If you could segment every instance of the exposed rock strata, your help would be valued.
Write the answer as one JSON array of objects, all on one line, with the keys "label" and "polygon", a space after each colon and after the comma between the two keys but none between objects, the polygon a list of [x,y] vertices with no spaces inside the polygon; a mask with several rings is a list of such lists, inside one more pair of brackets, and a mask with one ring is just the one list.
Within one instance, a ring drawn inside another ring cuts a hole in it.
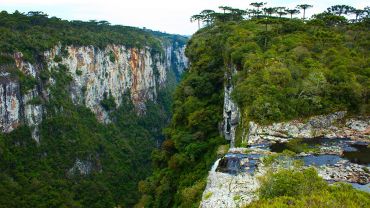
[{"label": "exposed rock strata", "polygon": [[346,112],[338,112],[323,116],[316,116],[309,119],[308,121],[304,122],[296,120],[288,122],[276,123],[266,126],[259,125],[253,122],[249,123],[248,143],[249,145],[266,142],[285,142],[293,138],[313,138],[317,137],[332,138],[349,138],[355,140],[370,140],[370,117],[353,118],[345,119]]},{"label": "exposed rock strata", "polygon": [[[0,128],[2,132],[10,132],[22,124],[26,124],[31,127],[34,140],[39,141],[38,130],[38,125],[41,123],[45,110],[42,104],[33,100],[40,99],[47,101],[49,94],[48,88],[43,85],[40,75],[43,70],[58,69],[59,63],[67,67],[69,75],[72,77],[72,83],[69,87],[70,95],[74,104],[82,104],[91,109],[96,115],[97,119],[105,123],[110,122],[108,113],[101,105],[101,101],[108,95],[113,96],[117,107],[121,105],[123,94],[129,94],[139,114],[145,113],[145,102],[150,100],[155,102],[160,89],[166,87],[166,82],[170,73],[179,75],[184,71],[187,64],[187,60],[184,53],[185,47],[181,47],[175,44],[163,47],[164,54],[152,53],[150,48],[127,48],[121,45],[109,45],[102,50],[93,46],[69,46],[65,47],[57,46],[50,50],[45,52],[43,57],[46,61],[47,68],[40,62],[34,64],[24,61],[21,53],[14,53],[15,67],[26,75],[34,78],[37,82],[34,88],[25,92],[21,92],[20,82],[9,74],[9,66],[1,66],[0,81]],[[51,77],[48,82],[51,86],[56,82]]]}]

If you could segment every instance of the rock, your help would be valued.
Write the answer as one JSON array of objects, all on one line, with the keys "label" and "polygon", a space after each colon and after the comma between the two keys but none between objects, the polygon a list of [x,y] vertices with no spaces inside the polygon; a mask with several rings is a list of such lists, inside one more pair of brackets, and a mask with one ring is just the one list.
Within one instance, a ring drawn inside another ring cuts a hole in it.
[{"label": "rock", "polygon": [[331,114],[318,116],[313,117],[309,120],[309,124],[314,128],[326,128],[330,127],[333,123],[334,122],[343,118],[346,114],[346,112],[344,111],[340,111]]},{"label": "rock", "polygon": [[367,120],[360,120],[350,119],[346,122],[346,126],[347,126],[351,129],[357,131],[364,131],[370,127],[370,122],[369,120],[365,121]]},{"label": "rock", "polygon": [[311,139],[319,137],[332,139],[341,138],[349,138],[360,141],[365,141],[370,139],[370,117],[366,117],[354,119],[352,118],[347,120],[345,126],[341,125],[341,121],[347,113],[345,111],[341,111],[330,114],[312,117],[306,123],[296,120],[288,121],[290,122],[275,123],[265,126],[259,125],[252,121],[249,122],[248,145],[254,145],[263,143],[286,142],[294,138],[300,138]]},{"label": "rock", "polygon": [[[130,93],[130,97],[136,108],[138,114],[144,114],[146,110],[145,101],[156,101],[158,90],[165,87],[167,76],[170,70],[174,70],[174,73],[179,76],[183,72],[187,65],[187,60],[184,53],[186,46],[179,46],[177,42],[171,44],[163,43],[165,54],[162,56],[150,53],[151,49],[147,47],[142,49],[132,48],[127,48],[122,45],[109,45],[102,49],[92,46],[68,46],[64,48],[58,45],[48,51],[44,51],[44,57],[48,68],[43,68],[41,63],[32,64],[23,60],[23,53],[15,53],[14,56],[16,67],[26,75],[33,77],[37,81],[37,85],[25,93],[20,91],[19,81],[9,75],[6,66],[1,65],[0,82],[0,130],[7,133],[12,131],[20,125],[25,124],[31,127],[32,133],[32,137],[39,143],[38,125],[41,123],[44,113],[44,106],[36,100],[48,101],[49,94],[50,90],[41,81],[40,73],[44,70],[51,70],[61,64],[66,66],[73,80],[70,86],[70,95],[74,103],[84,105],[92,110],[95,114],[98,120],[105,123],[109,123],[110,119],[106,110],[101,106],[101,102],[106,94],[113,96],[117,107],[121,105],[122,98],[126,93]],[[51,78],[47,81],[49,85],[55,85],[55,80]],[[55,56],[61,56],[61,61],[56,62]],[[62,55],[62,50],[67,50],[67,55]],[[110,57],[114,55],[114,60]]]},{"label": "rock", "polygon": [[77,173],[81,175],[86,175],[90,174],[93,168],[92,168],[93,166],[91,161],[85,161],[78,159],[77,158],[73,166],[68,172],[69,175],[73,175]]},{"label": "rock", "polygon": [[318,171],[319,176],[323,177],[323,179],[327,180],[331,180],[339,182],[345,182],[362,184],[366,184],[370,183],[370,174],[365,171],[366,167],[366,166],[361,165],[353,163],[348,162],[350,161],[344,160],[342,160],[331,166],[327,165],[321,166]]},{"label": "rock", "polygon": [[236,174],[240,172],[240,168],[241,164],[240,158],[236,157],[223,157],[219,162],[218,166],[216,170],[216,172],[221,172],[225,173]]},{"label": "rock", "polygon": [[223,207],[226,208],[240,207],[244,206],[257,198],[256,191],[259,186],[257,176],[252,176],[246,173],[242,173],[237,175],[231,175],[226,173],[216,172],[210,172],[207,181],[207,185],[202,197],[200,207],[205,208]]},{"label": "rock", "polygon": [[231,99],[231,94],[233,90],[234,86],[232,85],[231,78],[233,75],[237,73],[236,69],[234,68],[230,68],[230,72],[225,72],[225,79],[226,81],[224,89],[224,98],[223,119],[222,130],[224,137],[225,135],[225,139],[230,140],[230,147],[234,147],[236,133],[236,129],[239,122],[239,120],[240,114],[239,109],[235,102]]}]

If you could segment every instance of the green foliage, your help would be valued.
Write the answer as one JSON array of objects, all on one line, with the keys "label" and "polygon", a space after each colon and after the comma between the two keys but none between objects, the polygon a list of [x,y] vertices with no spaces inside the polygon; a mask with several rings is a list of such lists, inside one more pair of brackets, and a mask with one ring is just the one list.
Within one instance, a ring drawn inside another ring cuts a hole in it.
[{"label": "green foliage", "polygon": [[34,105],[40,105],[44,102],[43,101],[40,97],[34,97],[34,98],[28,101],[27,104]]},{"label": "green foliage", "polygon": [[[369,65],[369,59],[367,47],[369,34],[365,28],[358,25],[337,25],[334,29],[325,24],[319,25],[310,23],[306,24],[299,20],[285,20],[275,21],[267,31],[261,27],[256,27],[254,21],[246,21],[237,25],[218,25],[219,31],[224,31],[223,27],[228,27],[228,40],[224,43],[228,49],[224,55],[239,72],[234,79],[235,89],[231,95],[241,108],[247,118],[264,124],[279,121],[327,113],[340,110],[346,110],[353,113],[369,114],[368,102],[369,96],[368,90],[369,76],[364,74]],[[251,50],[245,49],[246,45],[236,41],[243,33],[243,37],[242,41],[250,44],[257,44],[257,48]],[[348,32],[359,34],[364,38],[355,38],[345,37]],[[318,15],[312,22],[321,20],[323,15]]]},{"label": "green foliage", "polygon": [[81,76],[82,75],[82,71],[78,69],[76,69],[76,75]]},{"label": "green foliage", "polygon": [[260,199],[247,206],[248,208],[261,207],[318,207],[366,207],[370,206],[370,194],[368,193],[356,190],[348,184],[343,184],[339,183],[332,185],[328,185],[323,179],[318,176],[314,168],[310,168],[302,171],[294,170],[281,170],[275,173],[270,173],[261,179],[261,186],[259,190]]},{"label": "green foliage", "polygon": [[219,55],[222,49],[221,45],[213,39],[216,38],[226,38],[215,30],[216,33],[207,33],[195,35],[187,47],[186,53],[192,63],[190,69],[184,76],[174,95],[173,116],[169,127],[164,130],[166,139],[160,150],[155,150],[152,154],[154,173],[144,183],[146,188],[142,190],[142,198],[137,206],[160,207],[198,207],[201,196],[205,186],[205,178],[217,155],[217,147],[225,141],[219,136],[218,124],[222,117],[222,87],[224,71],[223,70],[223,58]]},{"label": "green foliage", "polygon": [[116,60],[115,55],[113,51],[110,51],[108,55],[109,55],[109,58],[110,62],[114,63]]},{"label": "green foliage", "polygon": [[54,57],[54,61],[57,62],[61,62],[62,61],[62,57],[57,55]]},{"label": "green foliage", "polygon": [[[80,46],[93,45],[99,48],[103,48],[110,44],[117,44],[124,45],[128,48],[142,48],[146,46],[150,47],[155,53],[162,53],[162,47],[159,39],[169,41],[176,40],[180,45],[184,45],[187,39],[177,35],[176,36],[153,31],[138,29],[140,28],[116,25],[111,25],[105,21],[98,21],[92,20],[88,22],[78,21],[72,21],[62,20],[55,17],[51,17],[41,12],[30,12],[26,14],[16,11],[12,15],[3,10],[0,14],[0,52],[12,54],[15,52],[22,52],[24,59],[31,62],[35,62],[43,52],[52,48],[60,43],[62,44],[62,56],[66,57],[68,52],[65,46],[70,45]],[[61,62],[61,57],[57,56],[54,61]],[[114,59],[110,58],[111,62]]]},{"label": "green foliage", "polygon": [[[159,90],[157,105],[148,103],[146,115],[142,117],[138,116],[129,96],[125,95],[120,107],[116,108],[113,96],[106,96],[101,105],[109,110],[113,123],[105,125],[97,121],[96,116],[86,107],[73,104],[69,92],[69,86],[72,78],[65,65],[59,64],[55,67],[41,72],[43,82],[52,77],[56,83],[48,87],[51,93],[47,102],[40,97],[35,98],[26,103],[35,105],[43,104],[47,113],[39,127],[40,141],[38,145],[31,137],[31,129],[25,126],[21,126],[9,134],[0,134],[0,207],[132,207],[138,200],[137,183],[148,176],[151,168],[150,155],[155,146],[156,141],[162,140],[161,129],[167,124],[170,114],[168,109],[171,104],[170,94],[172,89]],[[79,171],[71,172],[77,160],[91,164],[91,172],[87,175],[83,175]],[[20,80],[21,86],[33,79],[27,77],[22,72],[14,70],[12,76]]]},{"label": "green foliage", "polygon": [[[191,64],[190,69],[185,75],[177,89],[174,98],[173,115],[170,127],[165,130],[166,140],[161,149],[151,153],[155,172],[145,182],[150,189],[143,190],[140,205],[152,207],[188,207],[197,206],[197,199],[190,205],[183,193],[193,189],[197,181],[205,177],[217,153],[217,148],[221,141],[218,136],[218,127],[221,120],[222,93],[225,73],[231,74],[235,69],[239,72],[230,80],[235,87],[232,96],[242,110],[244,117],[262,123],[267,123],[331,112],[338,110],[347,110],[354,113],[369,113],[367,106],[369,95],[368,90],[369,76],[364,72],[369,66],[367,45],[368,33],[365,28],[352,25],[343,25],[339,28],[330,28],[324,25],[306,24],[300,20],[276,19],[265,21],[254,19],[238,22],[230,21],[216,21],[211,25],[198,31],[189,42],[186,52]],[[306,176],[298,174],[297,178],[281,188],[282,192],[297,193],[291,186]],[[307,149],[307,147],[291,143],[291,149],[296,152]],[[356,31],[357,38],[345,38],[345,31]],[[263,160],[267,164],[272,164],[278,156],[274,155]],[[283,154],[288,156],[295,153],[290,151]],[[187,197],[198,199],[194,194]],[[309,171],[303,174],[314,174]],[[291,177],[296,177],[295,172]]]},{"label": "green foliage", "polygon": [[35,87],[37,85],[37,81],[33,76],[29,75],[26,74],[19,70],[15,68],[11,70],[10,69],[11,76],[19,81],[20,91],[23,94],[25,94]]},{"label": "green foliage", "polygon": [[278,172],[271,175],[267,175],[265,179],[261,179],[261,187],[259,191],[261,199],[271,199],[275,197],[284,196],[292,196],[307,195],[311,194],[313,190],[319,190],[327,185],[325,181],[318,177],[317,173],[314,168],[310,168],[302,171],[282,170]]},{"label": "green foliage", "polygon": [[9,64],[15,64],[14,59],[11,55],[1,54],[0,55],[0,62],[2,65]]},{"label": "green foliage", "polygon": [[116,104],[115,99],[110,93],[108,96],[106,92],[104,95],[104,99],[100,103],[103,108],[108,111],[114,110],[116,108]]}]

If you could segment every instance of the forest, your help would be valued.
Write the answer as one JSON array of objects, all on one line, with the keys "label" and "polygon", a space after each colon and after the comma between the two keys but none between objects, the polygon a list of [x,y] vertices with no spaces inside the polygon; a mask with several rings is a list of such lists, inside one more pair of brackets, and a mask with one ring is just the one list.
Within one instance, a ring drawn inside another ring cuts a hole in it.
[{"label": "forest", "polygon": [[91,20],[87,22],[77,20],[73,21],[69,21],[54,17],[50,17],[46,14],[38,11],[23,13],[15,11],[12,15],[3,10],[0,14],[0,50],[3,55],[0,58],[2,63],[7,60],[6,53],[22,52],[24,57],[27,61],[34,62],[41,53],[59,44],[65,45],[84,46],[92,45],[102,49],[109,44],[116,44],[124,45],[128,48],[140,48],[148,46],[155,52],[163,52],[160,43],[157,39],[176,39],[184,45],[187,39],[179,35],[171,35],[146,29],[140,29],[135,27],[116,25],[112,25],[106,21],[101,21]]},{"label": "forest", "polygon": [[[148,101],[146,114],[139,116],[128,93],[124,98],[120,107],[116,106],[111,96],[101,101],[101,106],[108,111],[112,122],[108,124],[100,123],[90,109],[83,105],[73,103],[69,92],[72,77],[65,65],[61,64],[48,69],[42,53],[57,45],[92,46],[102,49],[109,44],[121,44],[128,48],[150,47],[153,53],[163,54],[163,43],[170,44],[175,40],[182,46],[188,39],[179,35],[172,35],[145,29],[115,25],[111,25],[105,21],[67,21],[38,12],[21,13],[17,11],[12,14],[2,11],[0,15],[0,66],[2,75],[11,69],[12,75],[18,78],[20,85],[20,93],[24,94],[35,87],[47,87],[51,95],[48,100],[39,97],[29,102],[33,104],[43,104],[46,113],[40,126],[40,143],[36,142],[31,136],[31,128],[24,124],[10,133],[0,133],[0,207],[132,207],[139,199],[137,185],[139,181],[149,176],[151,168],[150,156],[152,151],[163,137],[161,130],[167,124],[171,114],[171,95],[175,82],[176,76],[170,69],[168,76],[172,83],[166,83],[167,87],[159,90],[156,102]],[[23,73],[15,67],[13,53],[22,51],[24,60],[32,63],[42,65],[40,75],[37,79]],[[84,172],[79,171],[74,165],[85,164]],[[46,82],[50,79],[56,80],[52,86]],[[56,56],[55,61],[60,62],[62,57]],[[2,87],[7,85],[1,80]]]},{"label": "forest", "polygon": [[[298,118],[302,119],[312,116],[342,110],[347,111],[354,115],[369,115],[370,81],[370,31],[369,6],[361,10],[345,5],[335,5],[309,19],[305,17],[305,11],[312,5],[299,5],[293,9],[281,7],[272,8],[264,7],[264,3],[252,3],[253,9],[243,10],[224,6],[220,6],[221,12],[206,10],[191,17],[191,21],[196,22],[200,28],[188,42],[186,53],[190,61],[189,69],[178,86],[174,95],[172,120],[165,132],[166,139],[159,150],[154,150],[152,154],[153,175],[138,184],[142,197],[137,207],[198,207],[206,182],[206,177],[222,146],[228,142],[220,136],[219,126],[222,120],[223,92],[226,74],[234,74],[231,82],[235,87],[232,97],[241,109],[243,123],[247,124],[251,120],[264,124]],[[356,207],[370,202],[366,198],[366,194],[358,192],[347,186],[329,187],[313,172],[297,173],[287,171],[270,176],[265,185],[281,188],[281,192],[266,193],[262,191],[261,200],[254,203],[249,207],[283,207],[290,203],[294,207],[308,206],[323,207],[330,200],[334,206]],[[285,177],[299,178],[286,184]],[[295,192],[295,187],[306,189]],[[295,17],[302,10],[302,17]],[[353,197],[348,199],[343,193]],[[307,187],[311,182],[314,187]],[[349,19],[351,13],[354,19]],[[242,145],[240,140],[237,145]]]}]

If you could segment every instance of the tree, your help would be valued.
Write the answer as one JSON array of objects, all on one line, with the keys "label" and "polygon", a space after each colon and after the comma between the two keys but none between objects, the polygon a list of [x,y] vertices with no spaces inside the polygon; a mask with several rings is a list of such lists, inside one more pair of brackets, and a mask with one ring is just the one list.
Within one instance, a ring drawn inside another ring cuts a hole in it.
[{"label": "tree", "polygon": [[347,22],[345,17],[332,14],[333,13],[326,12],[322,12],[324,13],[321,13],[313,15],[314,20],[316,20],[321,21],[324,25],[329,26],[333,26],[342,25],[346,23]]},{"label": "tree", "polygon": [[247,11],[245,10],[243,10],[231,8],[230,9],[232,20],[237,21],[239,21],[243,19],[243,15],[246,15],[247,13]]},{"label": "tree", "polygon": [[295,9],[286,9],[285,11],[289,14],[290,14],[292,20],[292,16],[296,14],[299,14],[301,12],[299,10]]},{"label": "tree", "polygon": [[257,8],[257,12],[258,14],[260,10],[258,9],[260,8],[266,4],[267,3],[261,2],[253,2],[255,3],[251,3],[250,5]]},{"label": "tree", "polygon": [[280,18],[288,13],[286,12],[285,11],[286,7],[275,7],[277,12],[275,12],[279,15],[279,19]]},{"label": "tree", "polygon": [[364,8],[364,13],[366,13],[366,18],[369,18],[370,16],[370,7],[368,6]]},{"label": "tree", "polygon": [[341,16],[342,14],[346,14],[350,13],[354,10],[356,9],[352,7],[347,5],[335,5],[333,6],[332,6],[328,8],[327,9],[328,12],[336,15]]},{"label": "tree", "polygon": [[191,22],[197,21],[198,23],[198,29],[200,29],[200,21],[202,21],[204,17],[203,15],[198,15],[200,14],[191,16],[190,21]]},{"label": "tree", "polygon": [[213,21],[213,16],[214,18],[213,14],[216,13],[212,10],[204,10],[199,14],[203,16],[203,21],[205,21],[207,26]]},{"label": "tree", "polygon": [[269,17],[270,16],[278,11],[277,10],[277,9],[273,7],[268,7],[270,8],[263,8],[263,12],[264,11],[266,15],[267,13]]},{"label": "tree", "polygon": [[277,13],[279,16],[280,19],[281,17],[287,15],[288,13],[284,11],[278,11]]},{"label": "tree", "polygon": [[251,18],[251,16],[254,17],[258,16],[262,14],[262,11],[254,9],[250,9],[246,11],[248,12],[247,13]]},{"label": "tree", "polygon": [[303,20],[305,20],[305,13],[306,9],[313,7],[312,5],[304,4],[300,4],[302,5],[297,5],[298,10],[299,9],[303,9]]},{"label": "tree", "polygon": [[219,9],[223,10],[224,15],[226,12],[226,11],[230,11],[234,8],[227,6],[219,6]]},{"label": "tree", "polygon": [[363,14],[364,16],[365,10],[358,9],[354,9],[349,13],[355,14],[355,21],[356,23]]}]

